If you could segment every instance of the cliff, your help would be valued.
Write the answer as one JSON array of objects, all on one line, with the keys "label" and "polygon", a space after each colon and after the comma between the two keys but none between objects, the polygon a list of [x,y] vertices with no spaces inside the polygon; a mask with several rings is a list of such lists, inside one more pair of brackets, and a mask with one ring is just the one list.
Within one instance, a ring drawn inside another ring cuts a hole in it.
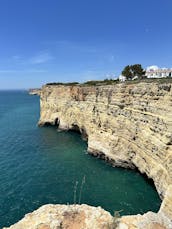
[{"label": "cliff", "polygon": [[[84,139],[88,141],[88,152],[109,162],[114,166],[119,166],[133,168],[137,168],[141,173],[145,173],[148,177],[153,179],[156,188],[162,200],[162,204],[158,213],[148,213],[143,216],[134,216],[122,217],[122,223],[129,226],[123,228],[172,228],[172,224],[168,223],[172,221],[172,83],[167,83],[161,84],[156,82],[148,83],[122,84],[104,86],[69,86],[47,85],[43,86],[40,95],[40,101],[41,111],[39,125],[49,124],[58,126],[58,128],[65,130],[73,129],[80,132]],[[152,226],[145,226],[147,221],[156,223]]]},{"label": "cliff", "polygon": [[53,125],[58,125],[60,129],[78,129],[81,133],[88,141],[88,151],[97,156],[102,157],[111,162],[114,166],[131,167],[137,167],[141,173],[146,173],[148,177],[152,178],[161,197],[163,198],[167,189],[172,182],[172,89],[171,84],[157,84],[141,83],[139,84],[129,84],[131,85],[120,84],[113,86],[92,87],[74,86],[44,86],[41,93],[41,114],[39,124],[42,125],[49,123]]},{"label": "cliff", "polygon": [[29,89],[29,94],[32,95],[40,95],[41,91],[41,89],[36,89],[38,88],[34,89]]},{"label": "cliff", "polygon": [[[44,86],[41,92],[41,114],[39,124],[43,125],[48,123],[53,125],[57,125],[60,129],[75,129],[80,131],[83,136],[88,142],[88,151],[96,156],[104,158],[115,166],[138,168],[141,173],[145,173],[148,177],[153,179],[154,183],[159,194],[163,200],[166,192],[171,189],[172,181],[172,83],[167,83],[163,84],[157,83],[140,83],[138,84],[119,84],[112,86],[85,87],[83,86]],[[172,220],[172,210],[164,205],[162,209]]]}]

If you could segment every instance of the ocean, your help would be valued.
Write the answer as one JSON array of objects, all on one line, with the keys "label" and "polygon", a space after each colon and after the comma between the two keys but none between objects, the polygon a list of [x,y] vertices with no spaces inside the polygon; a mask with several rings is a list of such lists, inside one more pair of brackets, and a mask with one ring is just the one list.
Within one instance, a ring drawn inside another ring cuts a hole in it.
[{"label": "ocean", "polygon": [[[109,211],[113,214],[116,211],[121,211],[121,215],[144,213],[148,211],[158,211],[161,201],[152,182],[142,175],[137,171],[120,168],[114,168],[102,160],[93,157],[87,153],[87,143],[83,141],[78,133],[72,132],[60,132],[54,127],[38,127],[37,125],[39,118],[39,96],[30,96],[27,91],[0,91],[0,228],[16,223],[19,220],[27,213],[31,212],[43,205],[48,203],[57,204],[62,204],[85,203],[94,206],[100,206]],[[80,187],[83,182],[83,188]]]}]

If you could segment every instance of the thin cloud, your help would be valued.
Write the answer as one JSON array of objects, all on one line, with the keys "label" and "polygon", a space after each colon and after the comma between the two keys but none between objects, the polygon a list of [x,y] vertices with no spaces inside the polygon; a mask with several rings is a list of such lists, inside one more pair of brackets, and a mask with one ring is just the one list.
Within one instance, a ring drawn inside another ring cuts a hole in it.
[{"label": "thin cloud", "polygon": [[[34,55],[30,57],[26,57],[18,55],[15,55],[11,56],[8,60],[7,58],[7,62],[10,62],[12,64],[23,65],[27,66],[28,65],[33,65],[45,63],[53,59],[53,57],[50,53],[45,51],[45,53],[43,50],[42,52],[38,52],[40,53]],[[7,71],[9,70],[5,70],[3,71]]]},{"label": "thin cloud", "polygon": [[32,69],[18,70],[13,70],[15,69],[10,70],[6,69],[2,69],[1,71],[0,69],[0,73],[6,74],[11,73],[41,73],[48,72],[46,70],[38,69]]},{"label": "thin cloud", "polygon": [[55,41],[51,41],[43,42],[44,45],[48,45],[49,47],[52,46],[56,48],[57,49],[61,49],[71,51],[83,53],[87,53],[94,54],[98,52],[97,48],[94,46],[90,46],[85,44],[81,44],[74,42],[66,40],[59,40]]},{"label": "thin cloud", "polygon": [[53,59],[52,55],[51,55],[47,52],[43,53],[41,53],[37,55],[33,56],[35,57],[30,58],[29,62],[32,64],[40,64],[45,63]]},{"label": "thin cloud", "polygon": [[21,56],[17,55],[14,55],[14,57],[13,55],[11,59],[17,61],[22,59]]}]

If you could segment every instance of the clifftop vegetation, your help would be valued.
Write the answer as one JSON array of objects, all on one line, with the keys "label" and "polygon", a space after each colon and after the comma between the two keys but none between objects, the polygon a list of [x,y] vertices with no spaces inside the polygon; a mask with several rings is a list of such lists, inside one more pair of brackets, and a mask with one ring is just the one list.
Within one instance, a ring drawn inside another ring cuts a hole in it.
[{"label": "clifftop vegetation", "polygon": [[110,85],[114,85],[119,83],[130,84],[136,84],[141,82],[152,83],[161,83],[159,84],[166,83],[172,83],[172,77],[168,78],[150,78],[130,80],[126,80],[125,82],[121,82],[117,79],[112,79],[96,80],[88,81],[83,83],[75,82],[67,82],[69,83],[57,82],[48,83],[45,85],[55,85],[74,86],[76,85],[81,86],[97,86]]},{"label": "clifftop vegetation", "polygon": [[108,85],[117,83],[120,81],[117,79],[105,79],[103,80],[95,80],[87,81],[83,83],[74,82],[64,83],[60,82],[48,83],[45,85],[63,85],[70,86],[74,85],[89,86],[93,86],[104,85]]},{"label": "clifftop vegetation", "polygon": [[122,74],[122,75],[126,77],[127,80],[131,80],[135,77],[139,78],[137,79],[142,79],[146,78],[144,69],[142,68],[141,64],[136,64],[132,65],[128,65],[123,69]]}]

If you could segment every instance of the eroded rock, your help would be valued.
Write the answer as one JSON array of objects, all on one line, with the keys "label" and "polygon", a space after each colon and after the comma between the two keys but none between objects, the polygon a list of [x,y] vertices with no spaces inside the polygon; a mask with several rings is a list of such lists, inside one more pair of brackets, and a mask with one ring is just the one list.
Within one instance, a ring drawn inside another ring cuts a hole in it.
[{"label": "eroded rock", "polygon": [[26,215],[22,220],[10,227],[8,228],[11,229],[109,229],[113,221],[112,220],[112,216],[106,211],[99,207],[93,207],[86,205],[52,205],[48,204],[50,205],[45,205],[40,208],[37,210],[31,213]]}]

